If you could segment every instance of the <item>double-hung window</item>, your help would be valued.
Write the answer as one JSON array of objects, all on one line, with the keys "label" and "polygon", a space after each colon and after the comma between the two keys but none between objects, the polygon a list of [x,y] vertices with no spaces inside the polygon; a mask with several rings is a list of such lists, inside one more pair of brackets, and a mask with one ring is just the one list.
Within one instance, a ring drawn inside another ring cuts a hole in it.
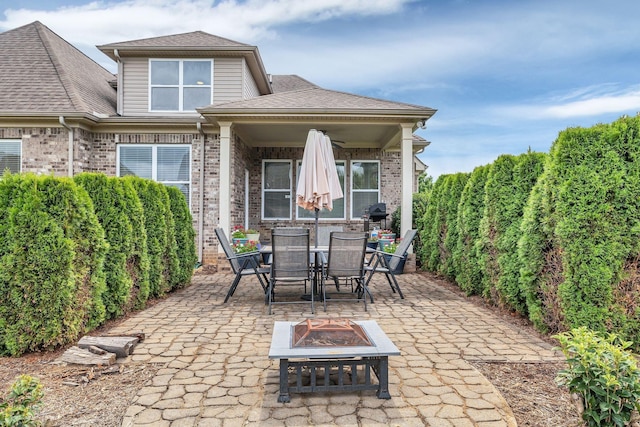
[{"label": "double-hung window", "polygon": [[212,104],[213,100],[212,96],[213,64],[212,60],[166,60],[152,59],[149,63],[150,86],[149,91],[149,105],[150,111],[194,111],[198,107],[204,107]]},{"label": "double-hung window", "polygon": [[[330,211],[326,209],[319,210],[319,219],[345,219],[345,197],[339,199],[333,200],[333,209]],[[335,161],[336,167],[340,184],[343,194],[345,194],[345,169],[346,171],[345,161]],[[306,210],[298,206],[297,209],[297,219],[315,219],[315,212],[313,211]],[[300,175],[301,161],[297,161],[297,178],[300,179]]]},{"label": "double-hung window", "polygon": [[21,173],[21,159],[22,155],[21,148],[21,141],[19,140],[0,139],[0,177],[7,169],[12,173]]},{"label": "double-hung window", "polygon": [[380,186],[380,163],[377,161],[351,161],[351,219],[360,219],[371,205],[379,202]]},{"label": "double-hung window", "polygon": [[263,179],[262,186],[262,219],[269,220],[284,219],[291,220],[292,181],[291,174],[292,165],[290,160],[264,160],[262,165],[263,169],[262,174]]},{"label": "double-hung window", "polygon": [[191,145],[145,145],[137,144],[135,145],[118,145],[117,176],[123,176],[132,175],[157,181],[166,185],[178,188],[184,195],[190,207],[191,167]]}]

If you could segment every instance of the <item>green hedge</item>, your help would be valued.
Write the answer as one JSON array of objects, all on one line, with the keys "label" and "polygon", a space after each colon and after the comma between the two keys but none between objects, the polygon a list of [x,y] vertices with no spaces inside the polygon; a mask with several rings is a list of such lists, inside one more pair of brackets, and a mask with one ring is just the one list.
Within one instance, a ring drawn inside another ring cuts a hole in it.
[{"label": "green hedge", "polygon": [[175,187],[166,187],[170,201],[170,209],[173,215],[175,226],[175,238],[177,249],[178,268],[173,277],[173,288],[179,288],[187,286],[190,282],[193,274],[195,264],[197,261],[197,256],[195,244],[195,232],[192,217],[185,197],[181,191]]},{"label": "green hedge", "polygon": [[486,165],[475,168],[471,174],[462,192],[457,214],[457,220],[458,233],[456,245],[453,253],[453,257],[457,273],[455,279],[459,286],[468,295],[481,293],[482,287],[482,270],[480,262],[481,253],[479,247],[479,226],[483,215],[485,204],[485,185],[492,165]]},{"label": "green hedge", "polygon": [[18,355],[23,353],[67,344],[76,339],[78,335],[99,325],[105,319],[105,308],[101,299],[105,289],[104,261],[108,245],[104,238],[104,232],[93,210],[92,202],[85,191],[68,178],[38,177],[32,174],[20,175],[5,174],[0,181],[0,240],[5,242],[0,248],[0,293],[4,296],[0,308],[0,353],[4,355]]},{"label": "green hedge", "polygon": [[552,146],[549,163],[527,206],[528,219],[523,225],[520,254],[523,267],[521,285],[526,294],[532,320],[541,327],[554,332],[585,325],[595,330],[617,332],[625,339],[630,339],[638,343],[640,310],[637,303],[639,294],[637,282],[640,247],[640,117],[621,119],[611,124],[601,124],[588,129],[574,128],[563,131]]},{"label": "green hedge", "polygon": [[419,254],[422,264],[432,271],[436,271],[449,278],[455,277],[455,267],[452,256],[458,237],[456,217],[457,217],[457,208],[462,192],[470,174],[464,173],[440,176],[434,185],[430,198],[430,202],[421,221],[423,228],[420,232],[420,237],[422,244]]}]

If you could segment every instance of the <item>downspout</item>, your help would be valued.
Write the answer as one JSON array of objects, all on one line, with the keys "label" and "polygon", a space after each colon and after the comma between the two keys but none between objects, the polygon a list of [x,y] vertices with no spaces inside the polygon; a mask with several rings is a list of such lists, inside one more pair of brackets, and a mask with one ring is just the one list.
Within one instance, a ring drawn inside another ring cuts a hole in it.
[{"label": "downspout", "polygon": [[68,176],[73,178],[73,166],[74,156],[73,149],[74,131],[71,127],[67,125],[63,116],[59,116],[59,122],[62,126],[68,130],[68,140],[69,138],[68,146],[68,159],[69,157]]},{"label": "downspout", "polygon": [[200,156],[200,171],[199,194],[199,199],[198,204],[199,204],[198,227],[198,257],[201,264],[203,263],[204,229],[204,184],[205,176],[204,178],[205,160],[205,132],[203,131],[201,122],[196,122],[196,127],[202,138],[202,144]]},{"label": "downspout", "polygon": [[114,55],[117,59],[117,68],[118,66],[117,75],[117,114],[122,116],[123,102],[124,91],[123,82],[123,65],[119,53],[118,49],[114,49]]}]

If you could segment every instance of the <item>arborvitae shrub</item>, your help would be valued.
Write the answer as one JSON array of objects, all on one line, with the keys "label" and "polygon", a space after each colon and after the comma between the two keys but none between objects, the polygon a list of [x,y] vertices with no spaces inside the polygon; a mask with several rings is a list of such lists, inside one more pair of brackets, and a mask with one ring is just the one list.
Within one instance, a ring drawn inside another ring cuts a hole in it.
[{"label": "arborvitae shrub", "polygon": [[455,264],[453,255],[457,242],[459,233],[457,220],[458,214],[458,208],[462,193],[470,175],[469,173],[458,173],[449,176],[447,190],[445,194],[446,199],[444,208],[446,227],[447,231],[444,237],[443,244],[443,249],[441,252],[441,263],[440,272],[449,279],[454,279],[458,272]]},{"label": "arborvitae shrub", "polygon": [[129,181],[135,189],[142,204],[144,211],[145,227],[147,234],[147,243],[149,259],[149,274],[150,296],[155,297],[161,296],[171,289],[165,273],[164,257],[167,246],[167,225],[166,218],[167,212],[166,205],[166,191],[162,192],[157,184],[149,180],[131,176],[127,176],[125,180]]},{"label": "arborvitae shrub", "polygon": [[483,271],[482,295],[496,303],[503,303],[498,287],[501,271],[499,260],[502,253],[501,239],[510,223],[511,213],[503,211],[509,208],[514,189],[513,184],[513,174],[516,163],[515,155],[500,155],[493,164],[487,178],[485,189],[485,204],[480,226],[481,267]]},{"label": "arborvitae shrub", "polygon": [[424,268],[430,271],[437,272],[441,264],[441,259],[440,246],[444,240],[446,233],[446,224],[444,220],[445,215],[443,211],[444,207],[443,198],[443,193],[448,175],[440,175],[434,184],[425,213],[421,220],[422,228],[419,232],[422,245],[418,254]]},{"label": "arborvitae shrub", "polygon": [[75,181],[87,191],[92,201],[97,216],[105,232],[105,236],[109,246],[105,262],[106,282],[107,288],[103,298],[108,318],[114,318],[123,314],[127,305],[133,284],[132,279],[127,270],[127,264],[133,255],[133,228],[125,209],[125,198],[123,188],[117,179],[109,179],[105,174],[91,173],[82,173],[74,177]]},{"label": "arborvitae shrub", "polygon": [[122,201],[124,209],[132,226],[132,230],[133,236],[131,257],[127,261],[126,268],[132,280],[132,287],[130,300],[127,308],[134,308],[139,309],[144,307],[149,297],[150,291],[150,265],[144,211],[143,207],[137,192],[129,179],[110,177],[109,180],[114,180],[122,187],[124,196]]},{"label": "arborvitae shrub", "polygon": [[519,283],[521,266],[518,259],[517,245],[521,234],[520,228],[522,220],[524,208],[532,190],[543,170],[546,156],[544,153],[529,152],[516,157],[516,163],[513,171],[512,196],[497,214],[502,218],[500,222],[505,225],[503,232],[498,238],[498,248],[499,252],[498,261],[500,268],[500,273],[497,284],[497,288],[501,299],[511,308],[522,314],[527,314],[525,298],[520,289]]},{"label": "arborvitae shrub", "polygon": [[485,185],[491,165],[485,165],[474,169],[462,192],[457,216],[458,233],[456,245],[453,257],[457,272],[456,281],[460,287],[468,295],[481,293],[482,287],[482,270],[480,264],[480,256],[478,246],[480,222],[484,211],[485,195]]},{"label": "arborvitae shrub", "polygon": [[104,320],[105,310],[101,299],[105,286],[103,267],[107,244],[87,193],[68,178],[38,177],[34,175],[4,175],[0,182],[0,237],[4,243],[0,248],[0,292],[4,297],[0,303],[0,354],[19,355],[25,352],[67,344],[77,339],[80,334],[97,326]]},{"label": "arborvitae shrub", "polygon": [[[527,221],[522,225],[525,233],[541,229],[545,232],[531,235],[523,234],[521,242],[522,285],[528,296],[529,310],[552,331],[564,330],[585,325],[595,330],[606,330],[618,333],[625,339],[639,343],[638,328],[639,319],[637,278],[639,273],[638,258],[640,254],[640,128],[640,117],[621,119],[609,125],[598,125],[589,129],[575,128],[564,130],[553,144],[542,184],[538,183],[536,197],[532,196],[527,207]],[[558,314],[550,302],[558,299],[562,312]],[[531,308],[531,301],[534,294],[540,302],[540,306]]]},{"label": "arborvitae shrub", "polygon": [[159,198],[163,204],[166,236],[165,240],[166,244],[163,251],[163,264],[164,268],[163,272],[166,282],[169,286],[168,292],[175,289],[179,286],[180,270],[180,260],[178,257],[178,248],[175,235],[176,231],[174,217],[171,208],[171,203],[168,191],[168,187],[162,184],[152,181],[149,185],[154,186]]},{"label": "arborvitae shrub", "polygon": [[195,231],[193,226],[192,217],[186,200],[182,192],[175,187],[166,187],[169,197],[175,225],[175,238],[177,246],[177,256],[179,260],[179,269],[175,277],[175,287],[179,288],[186,286],[190,283],[197,257],[195,245]]},{"label": "arborvitae shrub", "polygon": [[457,226],[456,222],[457,208],[463,188],[470,174],[464,173],[448,175],[441,175],[434,185],[422,223],[425,228],[419,233],[422,240],[421,257],[423,264],[428,270],[441,273],[450,278],[454,273],[451,253],[457,239]]}]

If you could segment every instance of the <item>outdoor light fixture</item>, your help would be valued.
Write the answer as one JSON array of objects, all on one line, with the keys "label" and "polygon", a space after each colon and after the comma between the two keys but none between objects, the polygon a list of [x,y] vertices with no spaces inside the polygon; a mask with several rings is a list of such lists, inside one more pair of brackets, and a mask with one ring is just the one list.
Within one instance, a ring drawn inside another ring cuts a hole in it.
[{"label": "outdoor light fixture", "polygon": [[426,119],[420,119],[416,124],[418,128],[422,129],[426,129]]}]

